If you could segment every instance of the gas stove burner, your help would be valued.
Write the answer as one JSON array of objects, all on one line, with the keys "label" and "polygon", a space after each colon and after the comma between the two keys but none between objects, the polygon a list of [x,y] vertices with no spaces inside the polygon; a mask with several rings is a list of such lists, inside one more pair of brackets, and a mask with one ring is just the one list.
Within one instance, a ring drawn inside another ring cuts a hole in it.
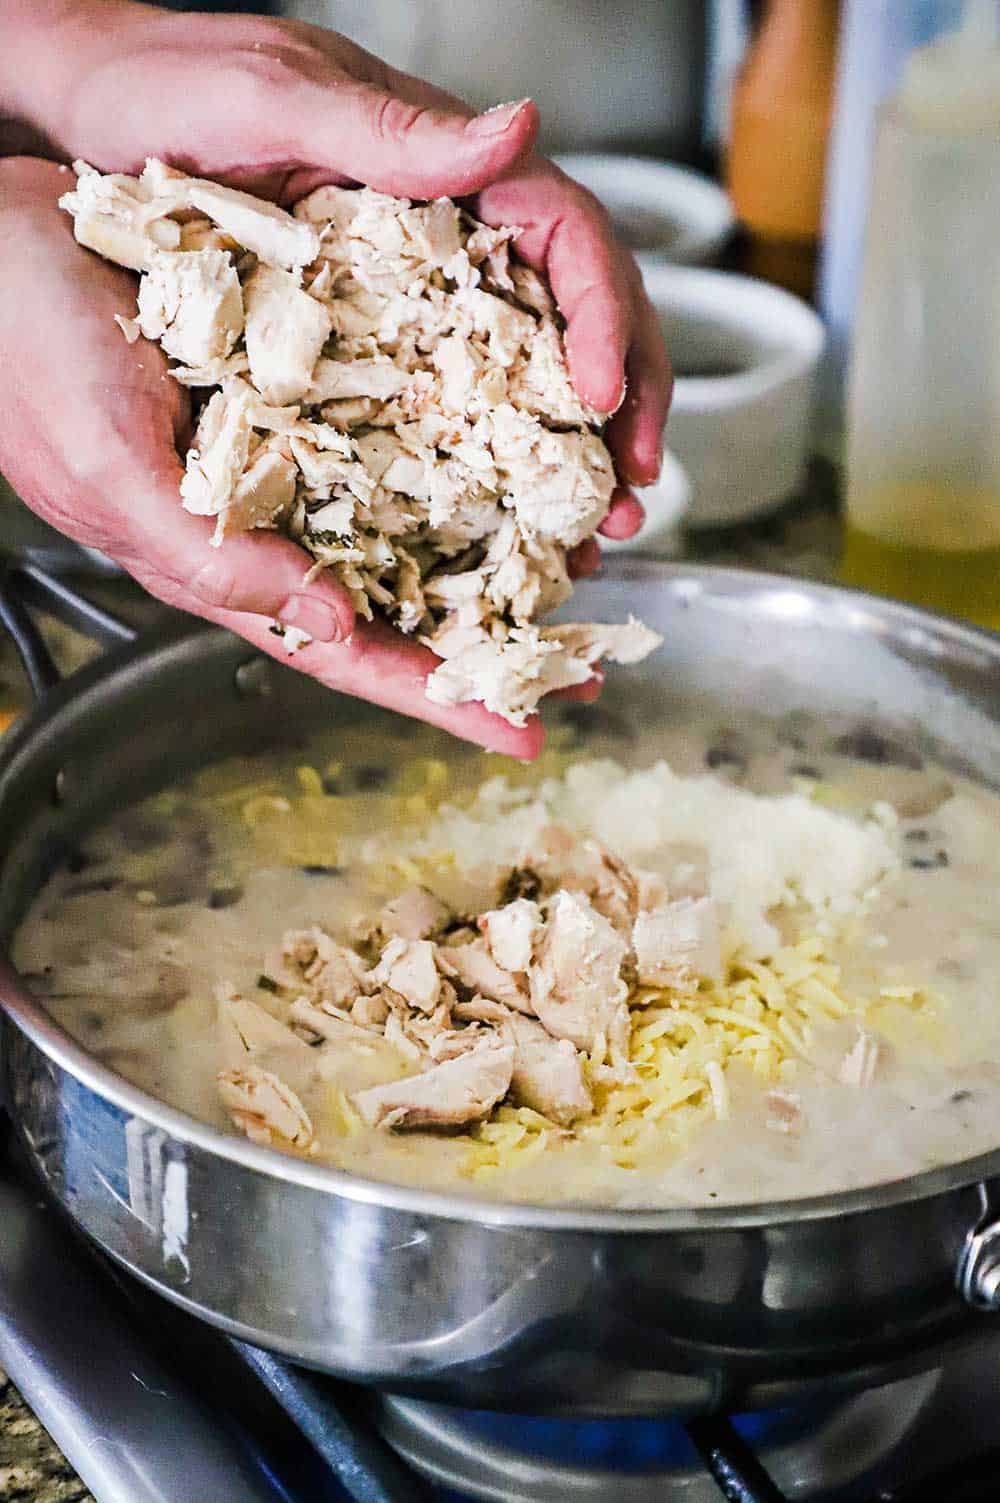
[{"label": "gas stove burner", "polygon": [[[380,1394],[376,1400],[376,1423],[385,1440],[409,1465],[433,1482],[465,1497],[503,1503],[570,1503],[575,1498],[597,1503],[718,1503],[720,1494],[682,1423],[674,1420],[562,1421],[473,1411]],[[889,1456],[914,1426],[938,1388],[939,1375],[932,1372],[820,1406],[735,1417],[732,1427],[750,1445],[781,1494],[790,1499],[808,1498],[858,1480]]]}]

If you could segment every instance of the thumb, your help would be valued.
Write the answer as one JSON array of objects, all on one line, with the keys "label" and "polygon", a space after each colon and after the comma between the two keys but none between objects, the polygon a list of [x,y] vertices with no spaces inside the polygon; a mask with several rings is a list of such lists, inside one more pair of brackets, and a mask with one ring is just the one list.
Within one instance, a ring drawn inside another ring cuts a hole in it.
[{"label": "thumb", "polygon": [[297,137],[299,159],[392,195],[426,199],[472,195],[504,173],[532,148],[539,125],[538,111],[531,99],[502,105],[472,117],[457,103],[443,102],[441,94],[397,73],[388,88],[344,76],[326,87],[306,86],[291,119],[285,118],[284,129]]},{"label": "thumb", "polygon": [[129,540],[116,553],[117,560],[151,593],[172,606],[200,615],[221,611],[248,613],[294,627],[325,643],[349,639],[354,627],[354,608],[346,590],[324,571],[306,586],[304,578],[313,561],[297,544],[272,532],[261,530],[229,536],[218,548],[211,546],[212,521],[187,514],[180,505],[178,473],[164,476],[161,484],[145,491],[141,503],[134,507]]}]

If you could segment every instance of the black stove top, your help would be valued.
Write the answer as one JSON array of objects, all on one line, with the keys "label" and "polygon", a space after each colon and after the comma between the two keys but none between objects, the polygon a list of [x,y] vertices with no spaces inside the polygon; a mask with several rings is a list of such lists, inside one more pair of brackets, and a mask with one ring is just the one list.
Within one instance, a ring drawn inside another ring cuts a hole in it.
[{"label": "black stove top", "polygon": [[969,1503],[1000,1499],[1000,1453],[988,1455],[1000,1409],[1000,1334],[984,1322],[982,1339],[947,1354],[939,1371],[793,1411],[693,1420],[572,1421],[463,1411],[366,1390],[319,1375],[220,1335],[146,1290],[92,1251],[8,1157],[0,1171],[0,1361],[100,1503],[417,1503],[444,1503],[477,1496],[501,1503],[605,1503],[709,1503],[721,1497],[753,1503],[809,1498],[835,1503]]}]

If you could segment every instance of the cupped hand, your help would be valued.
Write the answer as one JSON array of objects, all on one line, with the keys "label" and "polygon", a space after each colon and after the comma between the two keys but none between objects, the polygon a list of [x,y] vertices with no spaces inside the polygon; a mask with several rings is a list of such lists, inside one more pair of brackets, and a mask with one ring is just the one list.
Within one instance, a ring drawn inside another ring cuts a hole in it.
[{"label": "cupped hand", "polygon": [[[209,546],[212,523],[184,512],[179,502],[180,454],[189,430],[189,395],[168,374],[167,362],[157,345],[128,346],[113,319],[134,309],[135,279],[79,247],[57,199],[67,186],[65,170],[34,158],[0,161],[0,263],[4,268],[4,295],[0,303],[0,469],[27,503],[60,532],[113,558],[158,599],[231,629],[273,657],[288,660],[282,641],[271,630],[274,619],[295,625],[316,638],[290,661],[336,689],[441,726],[455,735],[518,758],[533,758],[543,742],[537,719],[519,730],[474,703],[446,709],[426,699],[424,685],[437,660],[429,651],[382,624],[356,623],[348,595],[328,574],[303,586],[305,558],[298,545],[271,532],[231,537],[218,549]],[[598,682],[584,686],[586,698],[597,692]]]},{"label": "cupped hand", "polygon": [[389,66],[337,33],[301,23],[256,17],[168,13],[124,0],[69,0],[59,48],[45,34],[19,63],[32,120],[64,157],[81,157],[103,171],[139,171],[148,155],[289,204],[323,182],[361,182],[387,193],[425,200],[443,195],[472,198],[474,211],[490,225],[515,224],[523,230],[514,243],[520,256],[549,277],[566,322],[571,376],[580,395],[602,413],[614,413],[606,434],[622,484],[602,529],[611,538],[631,536],[642,523],[642,509],[626,488],[655,480],[672,379],[659,328],[631,254],[615,240],[608,216],[592,195],[531,149],[538,127],[538,109],[527,99],[476,116],[461,100]]},{"label": "cupped hand", "polygon": [[[20,56],[20,72],[32,75],[35,112],[24,117],[58,155],[83,158],[103,170],[139,170],[148,155],[290,204],[321,182],[365,182],[379,190],[417,198],[472,197],[475,212],[488,223],[521,225],[517,252],[549,276],[565,318],[571,375],[579,393],[599,411],[615,412],[606,432],[621,482],[601,531],[626,538],[642,524],[642,509],[628,487],[654,480],[670,388],[669,366],[632,257],[615,243],[607,217],[589,194],[531,151],[538,115],[528,100],[476,117],[457,100],[388,67],[343,38],[317,28],[251,17],[174,15],[115,0],[82,0],[68,5],[62,47]],[[179,508],[178,489],[190,421],[187,394],[169,378],[163,354],[150,344],[126,345],[113,318],[134,313],[134,280],[79,248],[55,200],[68,185],[63,171],[32,158],[0,161],[0,260],[6,271],[0,318],[0,467],[30,505],[64,533],[114,558],[157,597],[230,628],[275,657],[286,656],[270,622],[294,624],[317,639],[291,661],[336,688],[441,725],[453,733],[517,757],[534,757],[543,739],[537,720],[519,730],[474,704],[446,710],[425,699],[424,684],[436,661],[429,652],[384,626],[355,625],[349,599],[329,575],[304,588],[302,551],[274,534],[257,533],[208,548],[208,525]],[[595,543],[584,543],[570,560],[572,573],[590,573],[600,559]],[[573,694],[594,698],[598,676]]]}]

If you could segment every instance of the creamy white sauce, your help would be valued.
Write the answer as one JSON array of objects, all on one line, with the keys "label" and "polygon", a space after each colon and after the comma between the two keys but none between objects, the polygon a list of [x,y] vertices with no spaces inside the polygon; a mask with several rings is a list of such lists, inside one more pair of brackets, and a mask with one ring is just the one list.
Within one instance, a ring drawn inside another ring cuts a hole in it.
[{"label": "creamy white sauce", "polygon": [[[124,1077],[190,1115],[232,1131],[217,1096],[216,984],[224,980],[267,1005],[259,980],[284,930],[319,923],[339,938],[411,880],[405,860],[440,799],[467,801],[482,782],[501,773],[527,783],[562,774],[571,763],[603,754],[635,769],[665,758],[678,774],[711,775],[762,795],[816,788],[821,803],[860,823],[878,806],[901,862],[861,914],[833,925],[829,943],[850,990],[867,995],[894,983],[926,988],[940,998],[939,1016],[915,1022],[904,1006],[886,1015],[893,1055],[863,1090],[837,1082],[832,1061],[843,1039],[830,1034],[830,1069],[802,1066],[793,1083],[802,1111],[793,1133],[776,1132],[766,1102],[767,1086],[731,1070],[729,1121],[705,1120],[681,1152],[665,1134],[661,1153],[624,1169],[596,1144],[558,1138],[531,1162],[481,1180],[468,1178],[468,1141],[426,1133],[344,1132],[333,1087],[351,1091],[402,1073],[393,1051],[376,1039],[369,1054],[335,1049],[277,1051],[265,1062],[298,1091],[316,1126],[321,1159],[363,1175],[493,1197],[637,1206],[740,1202],[815,1194],[891,1180],[994,1148],[1000,1135],[1000,797],[934,768],[897,766],[885,748],[864,739],[834,751],[829,736],[756,727],[728,733],[700,718],[638,734],[587,709],[585,746],[566,725],[561,742],[536,769],[520,770],[411,726],[376,742],[368,732],[313,743],[281,761],[229,763],[132,811],[83,841],[75,869],[54,873],[15,937],[14,958],[67,1030]],[[769,915],[782,931],[801,931],[802,919],[779,911]]]}]

